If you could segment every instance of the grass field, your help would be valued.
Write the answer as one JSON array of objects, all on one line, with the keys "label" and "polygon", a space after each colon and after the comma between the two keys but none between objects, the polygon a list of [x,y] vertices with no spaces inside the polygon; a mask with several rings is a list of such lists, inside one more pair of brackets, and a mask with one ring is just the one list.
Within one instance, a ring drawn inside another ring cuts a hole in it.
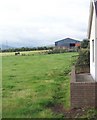
[{"label": "grass field", "polygon": [[70,78],[69,74],[71,70],[72,64],[72,56],[78,54],[76,53],[65,53],[63,54],[44,55],[24,56],[3,56],[2,59],[2,66],[3,66],[2,70],[3,84],[2,82],[3,88],[3,118],[55,118],[60,117],[60,115],[54,114],[50,107],[56,104],[61,104],[67,109],[69,109],[70,105]]},{"label": "grass field", "polygon": [[[33,51],[24,51],[20,52],[20,55],[24,55],[22,56],[27,55],[33,55],[45,53],[46,51],[50,51],[48,50],[37,50]],[[1,54],[0,52],[0,56],[14,56],[15,54],[15,52],[2,52]]]}]

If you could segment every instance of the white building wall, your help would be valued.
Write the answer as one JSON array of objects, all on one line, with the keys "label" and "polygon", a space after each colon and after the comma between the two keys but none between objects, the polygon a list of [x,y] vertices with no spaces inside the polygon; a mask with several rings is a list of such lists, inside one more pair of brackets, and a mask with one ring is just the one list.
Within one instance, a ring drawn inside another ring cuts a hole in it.
[{"label": "white building wall", "polygon": [[[94,15],[95,12],[93,12],[92,26],[91,28],[90,41],[90,72],[92,76],[94,79],[95,81],[95,13]],[[94,62],[93,59],[93,42],[92,44],[93,41],[94,39]],[[95,9],[93,10],[95,11]]]},{"label": "white building wall", "polygon": [[95,79],[97,82],[97,16],[95,16]]}]

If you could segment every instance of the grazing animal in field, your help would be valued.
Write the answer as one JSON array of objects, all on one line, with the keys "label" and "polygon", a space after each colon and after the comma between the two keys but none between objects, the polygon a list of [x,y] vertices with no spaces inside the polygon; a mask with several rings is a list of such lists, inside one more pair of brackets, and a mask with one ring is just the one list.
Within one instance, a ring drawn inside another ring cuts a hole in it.
[{"label": "grazing animal in field", "polygon": [[20,55],[20,52],[15,52],[15,55]]}]

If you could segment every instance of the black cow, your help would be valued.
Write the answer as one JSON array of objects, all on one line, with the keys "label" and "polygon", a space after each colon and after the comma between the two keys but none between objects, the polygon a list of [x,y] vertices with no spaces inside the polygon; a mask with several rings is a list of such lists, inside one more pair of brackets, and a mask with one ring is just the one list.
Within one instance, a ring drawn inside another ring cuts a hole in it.
[{"label": "black cow", "polygon": [[20,55],[20,52],[15,52],[15,55]]}]

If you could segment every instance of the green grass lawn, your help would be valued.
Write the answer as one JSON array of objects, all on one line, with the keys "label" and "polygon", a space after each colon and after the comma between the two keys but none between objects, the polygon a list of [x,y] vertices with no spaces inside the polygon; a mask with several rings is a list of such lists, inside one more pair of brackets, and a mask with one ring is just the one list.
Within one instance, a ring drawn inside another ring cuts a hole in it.
[{"label": "green grass lawn", "polygon": [[[20,55],[24,55],[22,56],[27,55],[32,55],[44,53],[50,50],[36,50],[34,51],[22,51],[21,50]],[[0,56],[14,56],[15,54],[15,52],[3,52],[1,53],[0,51]]]},{"label": "green grass lawn", "polygon": [[76,53],[66,53],[62,54],[43,55],[25,56],[3,56],[2,59],[2,66],[3,66],[2,70],[2,74],[3,80],[2,79],[3,89],[3,118],[55,118],[60,116],[53,113],[50,107],[56,104],[62,104],[67,110],[70,106],[70,76],[69,74],[71,70],[72,64],[72,56],[78,54]]}]

